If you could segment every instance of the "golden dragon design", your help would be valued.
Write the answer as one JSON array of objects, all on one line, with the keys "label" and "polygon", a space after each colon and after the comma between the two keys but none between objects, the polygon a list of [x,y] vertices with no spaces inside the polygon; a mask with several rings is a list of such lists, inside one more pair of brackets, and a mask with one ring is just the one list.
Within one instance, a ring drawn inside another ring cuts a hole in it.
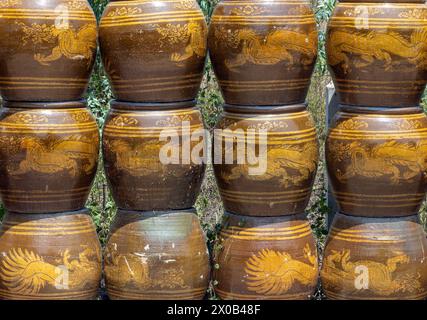
[{"label": "golden dragon design", "polygon": [[245,272],[249,275],[246,281],[248,290],[259,294],[272,295],[279,295],[288,292],[296,282],[306,286],[315,286],[317,281],[318,275],[317,256],[312,253],[308,243],[304,248],[304,256],[309,263],[302,262],[292,258],[290,254],[286,252],[280,252],[268,249],[261,250],[258,254],[251,257],[246,263]]},{"label": "golden dragon design", "polygon": [[[87,174],[91,174],[97,162],[98,154],[98,145],[95,138],[93,139],[80,136],[71,136],[64,140],[48,139],[47,142],[34,137],[24,137],[21,141],[21,148],[26,150],[26,154],[25,159],[18,164],[18,168],[14,169],[15,163],[10,164],[8,168],[11,175],[20,175],[33,171],[41,173],[52,174],[66,170],[72,177],[79,175],[82,171]],[[86,161],[82,168],[78,165],[80,161]]]},{"label": "golden dragon design", "polygon": [[[240,46],[241,51],[234,59],[226,59],[225,64],[231,71],[248,63],[259,65],[274,65],[285,61],[290,68],[293,64],[295,59],[294,54],[296,53],[303,56],[300,61],[303,66],[307,67],[311,65],[316,57],[317,53],[317,32],[313,31],[308,34],[296,31],[285,29],[281,29],[270,32],[266,37],[260,35],[252,29],[245,28],[234,32],[229,40],[230,35],[228,34],[218,36],[219,39],[227,39],[231,46],[236,48]],[[216,32],[228,32],[221,29]]]},{"label": "golden dragon design", "polygon": [[[350,159],[350,164],[345,168],[343,173],[340,169],[336,171],[336,177],[341,181],[345,181],[356,176],[360,176],[372,178],[378,178],[386,176],[390,177],[390,182],[395,185],[399,184],[401,180],[406,180],[410,181],[427,170],[427,143],[420,143],[413,145],[406,143],[401,143],[394,141],[389,141],[371,148],[359,142],[355,141],[345,146],[343,150]],[[344,147],[338,145],[332,145],[331,153],[335,149]]]},{"label": "golden dragon design", "polygon": [[309,178],[315,171],[317,167],[318,149],[316,143],[306,143],[300,146],[292,145],[282,145],[278,147],[269,148],[267,152],[267,170],[264,174],[256,175],[250,175],[248,174],[250,166],[248,163],[256,163],[252,160],[244,164],[238,164],[233,167],[230,172],[223,172],[222,177],[227,183],[245,176],[246,179],[256,181],[264,181],[279,178],[283,187],[288,187],[291,185],[300,185]]},{"label": "golden dragon design", "polygon": [[[12,292],[22,294],[37,294],[41,290],[47,286],[58,287],[62,280],[69,280],[62,284],[72,290],[85,288],[89,284],[98,281],[100,276],[100,254],[99,250],[87,247],[79,254],[79,259],[70,260],[70,254],[69,250],[65,250],[62,255],[62,260],[55,264],[46,262],[44,258],[31,250],[16,248],[11,249],[2,259],[0,267],[0,278],[6,288]],[[67,272],[67,276],[63,275]]]},{"label": "golden dragon design", "polygon": [[[397,270],[399,265],[407,264],[411,261],[406,254],[398,253],[393,257],[387,259],[385,263],[378,262],[370,260],[365,260],[351,261],[351,252],[348,248],[341,251],[332,250],[330,254],[325,259],[322,274],[326,281],[323,281],[326,288],[338,288],[343,291],[356,293],[361,290],[368,290],[378,295],[387,296],[400,292],[410,292],[423,291],[419,279],[419,275],[415,274],[404,274],[394,275]],[[355,282],[357,275],[356,268],[362,266],[367,270],[368,278],[368,289],[359,289],[355,287]]]},{"label": "golden dragon design", "polygon": [[59,28],[53,25],[52,26],[33,24],[30,27],[20,22],[24,36],[22,40],[25,44],[30,38],[34,44],[45,43],[56,43],[57,45],[52,49],[50,54],[44,55],[40,53],[36,53],[33,58],[42,65],[48,66],[53,62],[58,60],[63,57],[73,60],[87,60],[87,66],[90,67],[94,58],[97,42],[97,29],[96,24],[87,24],[76,30],[71,26]]},{"label": "golden dragon design", "polygon": [[203,59],[207,53],[207,30],[204,24],[197,21],[192,21],[185,25],[175,25],[169,24],[164,27],[156,26],[156,30],[162,37],[160,41],[168,40],[172,44],[185,42],[187,43],[184,52],[175,52],[171,54],[170,60],[180,66],[181,63],[195,56]]},{"label": "golden dragon design", "polygon": [[[328,61],[332,66],[341,66],[344,72],[347,73],[351,70],[351,61],[356,69],[365,68],[377,61],[383,62],[384,66],[384,71],[406,71],[401,65],[406,62],[415,66],[427,70],[427,30],[421,28],[412,32],[408,39],[396,32],[385,31],[385,32],[374,31],[364,32],[359,32],[340,30],[335,30],[330,33],[327,43]],[[350,55],[356,56],[357,59],[350,60]],[[408,68],[411,72],[414,69]]]}]

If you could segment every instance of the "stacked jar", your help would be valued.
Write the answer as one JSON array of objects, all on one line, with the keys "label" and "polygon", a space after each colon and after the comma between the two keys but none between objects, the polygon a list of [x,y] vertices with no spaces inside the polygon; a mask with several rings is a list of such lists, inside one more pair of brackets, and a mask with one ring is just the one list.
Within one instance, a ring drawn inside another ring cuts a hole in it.
[{"label": "stacked jar", "polygon": [[0,193],[6,212],[0,231],[0,299],[92,299],[97,296],[101,272],[101,250],[94,226],[85,205],[97,168],[99,148],[99,132],[96,122],[82,98],[87,86],[94,61],[97,44],[97,30],[96,19],[87,1],[83,0],[60,0],[42,1],[21,0],[17,1],[0,1],[0,85],[3,104],[0,115]]},{"label": "stacked jar", "polygon": [[212,63],[225,100],[224,112],[216,128],[214,136],[214,168],[220,192],[226,211],[215,252],[214,284],[217,295],[223,299],[308,299],[314,292],[318,279],[317,250],[308,220],[304,212],[309,200],[318,162],[318,145],[314,124],[305,104],[306,97],[317,54],[317,36],[315,20],[308,1],[292,0],[267,2],[262,0],[248,1],[224,0],[218,5],[213,14],[209,35],[209,47]]},{"label": "stacked jar", "polygon": [[110,79],[115,97],[105,123],[103,134],[103,151],[105,170],[114,199],[119,209],[111,230],[104,256],[106,285],[109,298],[117,299],[201,299],[205,296],[210,277],[210,262],[204,234],[193,206],[204,176],[205,164],[203,150],[205,135],[203,121],[195,101],[203,75],[207,51],[207,26],[196,0],[152,0],[118,1],[112,0],[107,6],[100,22],[100,47],[104,65]]},{"label": "stacked jar", "polygon": [[340,109],[333,121],[326,144],[326,157],[330,183],[340,211],[335,217],[325,250],[321,276],[326,296],[331,299],[425,299],[427,295],[427,242],[425,233],[418,220],[418,211],[424,198],[427,184],[427,119],[420,106],[420,100],[427,81],[427,9],[423,1],[413,0],[384,2],[375,0],[368,2],[354,1],[338,3],[329,25],[327,36],[327,49],[328,61],[340,102]]}]

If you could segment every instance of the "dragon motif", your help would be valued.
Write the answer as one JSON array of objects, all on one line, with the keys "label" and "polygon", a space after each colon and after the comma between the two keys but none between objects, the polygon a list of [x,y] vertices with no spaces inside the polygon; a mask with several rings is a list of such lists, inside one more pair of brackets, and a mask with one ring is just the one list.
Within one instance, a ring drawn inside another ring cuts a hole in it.
[{"label": "dragon motif", "polygon": [[304,256],[309,263],[302,262],[294,259],[288,252],[279,252],[268,249],[261,250],[258,254],[250,257],[246,263],[245,272],[249,275],[246,281],[248,290],[259,294],[272,295],[276,295],[283,294],[289,291],[296,282],[306,286],[315,286],[317,281],[318,273],[317,260],[317,256],[312,253],[309,244],[306,244],[304,251]]},{"label": "dragon motif", "polygon": [[[400,66],[404,61],[393,61],[393,56],[402,58],[407,63],[414,65],[427,71],[427,29],[420,29],[412,32],[410,36],[409,40],[395,32],[387,32],[369,31],[368,33],[339,30],[332,31],[327,42],[328,60],[332,66],[341,66],[344,72],[347,73],[351,70],[350,61],[358,69],[365,68],[377,61],[384,62],[384,71],[404,71],[405,69]],[[349,55],[355,55],[358,59],[351,60]]]},{"label": "dragon motif", "polygon": [[125,287],[128,285],[132,285],[137,288],[146,289],[157,287],[172,289],[177,288],[183,289],[188,288],[183,278],[184,274],[182,266],[178,269],[170,267],[166,268],[160,268],[151,274],[150,269],[149,258],[145,253],[121,254],[117,254],[116,244],[113,244],[108,247],[107,246],[105,266],[105,272],[107,280],[118,287]]},{"label": "dragon motif", "polygon": [[[87,60],[88,67],[90,67],[94,58],[94,54],[97,43],[97,28],[95,24],[86,24],[77,31],[70,26],[66,28],[59,28],[53,25],[52,26],[33,24],[30,26],[20,23],[24,34],[23,43],[27,43],[28,39],[32,39],[33,44],[40,43],[55,43],[58,45],[54,47],[49,55],[44,55],[37,52],[34,56],[35,60],[42,65],[49,66],[53,62],[58,60],[62,57],[73,60]],[[39,33],[41,29],[43,36]]]},{"label": "dragon motif", "polygon": [[[20,175],[33,171],[41,173],[52,174],[66,170],[73,178],[81,173],[82,169],[87,174],[91,174],[96,164],[98,156],[98,146],[94,139],[86,139],[80,136],[72,136],[65,140],[60,140],[52,139],[46,142],[35,137],[24,137],[21,141],[21,148],[26,150],[26,158],[20,162],[17,169],[13,168],[15,164],[10,164],[9,168],[11,175]],[[80,169],[78,161],[86,161],[87,163]]]},{"label": "dragon motif", "polygon": [[[291,185],[300,185],[305,181],[310,178],[310,175],[316,170],[317,166],[318,149],[315,143],[307,143],[300,146],[288,145],[283,145],[279,147],[270,148],[267,153],[267,171],[261,175],[248,175],[249,167],[248,163],[243,164],[239,164],[233,167],[230,174],[226,173],[222,174],[223,179],[228,182],[243,177],[250,180],[261,181],[270,180],[274,178],[279,178],[283,187],[288,187]],[[297,174],[290,175],[288,171],[289,169],[297,172]],[[246,161],[250,163],[256,163],[253,161]]]},{"label": "dragon motif", "polygon": [[[350,164],[345,168],[344,172],[337,170],[336,175],[340,181],[345,181],[356,176],[360,176],[372,178],[377,178],[389,176],[391,184],[398,184],[402,180],[411,180],[419,175],[427,169],[426,157],[427,153],[427,143],[420,143],[414,146],[406,143],[401,143],[394,141],[390,141],[370,148],[361,144],[360,142],[355,141],[346,146],[346,153],[350,158]],[[333,145],[331,149],[343,147]],[[344,159],[337,159],[342,161]]]},{"label": "dragon motif", "polygon": [[[23,294],[37,294],[41,290],[47,286],[58,288],[58,282],[62,279],[68,279],[67,283],[63,283],[71,290],[82,289],[92,282],[97,282],[100,276],[100,254],[99,250],[87,247],[79,254],[79,259],[70,260],[70,254],[69,250],[65,250],[62,254],[61,261],[58,261],[58,265],[46,262],[44,258],[36,253],[26,249],[16,248],[10,250],[2,259],[0,270],[1,279],[5,287],[12,292]],[[63,275],[67,271],[67,276]]]},{"label": "dragon motif", "polygon": [[169,24],[165,27],[157,26],[156,30],[162,37],[159,41],[168,40],[172,44],[183,42],[188,43],[183,53],[176,52],[172,53],[170,60],[178,64],[178,65],[194,56],[202,58],[206,57],[207,45],[207,31],[205,25],[196,21],[194,21],[182,26]]},{"label": "dragon motif", "polygon": [[[385,263],[378,262],[370,260],[365,260],[351,261],[351,253],[349,249],[345,249],[341,251],[333,250],[325,259],[322,275],[326,281],[323,281],[326,288],[338,288],[343,291],[355,293],[361,290],[368,290],[378,295],[387,296],[400,292],[414,292],[423,290],[417,274],[408,274],[404,275],[400,274],[396,276],[394,274],[397,270],[399,264],[408,264],[410,260],[406,254],[398,253],[394,257],[387,259]],[[356,268],[362,266],[368,271],[368,289],[356,289],[355,282],[357,275]]]},{"label": "dragon motif", "polygon": [[294,62],[293,51],[304,56],[301,60],[302,65],[307,67],[311,65],[316,57],[317,44],[317,33],[314,31],[308,34],[296,31],[284,29],[275,30],[271,32],[265,37],[258,34],[253,30],[245,28],[236,31],[230,35],[226,30],[222,29],[217,30],[217,34],[227,32],[226,34],[219,34],[217,38],[222,39],[231,38],[227,42],[231,47],[238,48],[241,44],[241,51],[234,59],[226,59],[225,64],[231,71],[248,63],[259,65],[275,65],[285,61],[290,68]]}]

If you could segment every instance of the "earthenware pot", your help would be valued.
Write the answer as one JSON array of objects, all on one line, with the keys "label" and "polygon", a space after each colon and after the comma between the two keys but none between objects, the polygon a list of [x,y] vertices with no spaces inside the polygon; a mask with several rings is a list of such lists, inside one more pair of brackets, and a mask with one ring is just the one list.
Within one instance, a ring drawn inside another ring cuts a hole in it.
[{"label": "earthenware pot", "polygon": [[335,217],[325,250],[321,273],[321,280],[326,296],[330,299],[353,299],[357,300],[378,299],[382,300],[423,299],[427,298],[427,242],[426,235],[418,220],[417,215],[407,217],[389,218],[372,218],[347,216],[339,213]]},{"label": "earthenware pot", "polygon": [[427,118],[419,108],[394,109],[383,109],[353,108],[344,106],[336,115],[333,120],[326,143],[326,156],[329,181],[341,211],[349,215],[379,217],[412,215],[417,213],[423,201],[427,185]]},{"label": "earthenware pot", "polygon": [[22,101],[64,101],[81,99],[86,89],[95,58],[97,43],[97,29],[96,18],[87,0],[49,0],[45,1],[23,0],[0,0],[0,7],[0,60],[0,93],[5,100]]},{"label": "earthenware pot", "polygon": [[317,54],[317,33],[315,20],[309,1],[265,1],[261,0],[249,1],[242,1],[224,0],[219,3],[212,16],[209,35],[209,50],[213,66],[221,87],[226,103],[241,105],[281,105],[301,103],[305,100]]},{"label": "earthenware pot", "polygon": [[108,294],[111,299],[162,300],[182,300],[202,299],[205,295],[209,284],[210,270],[209,255],[206,245],[206,240],[199,223],[195,210],[160,212],[133,212],[119,210],[112,227],[104,256],[106,284]]},{"label": "earthenware pot", "polygon": [[363,106],[405,107],[418,106],[427,81],[427,7],[423,4],[398,3],[339,3],[335,9],[334,14],[329,23],[327,35],[327,53],[328,61],[340,102],[344,104]]},{"label": "earthenware pot", "polygon": [[99,149],[99,139],[98,128],[94,118],[85,107],[85,102],[41,103],[5,102],[0,112],[0,177],[0,192],[2,200],[7,210],[22,213],[48,213],[78,210],[83,208],[87,199],[97,168]]},{"label": "earthenware pot", "polygon": [[146,0],[128,1],[112,0],[107,6],[100,22],[100,48],[104,64],[111,81],[115,97],[119,100],[138,102],[170,102],[190,100],[195,99],[202,79],[207,50],[207,26],[203,15],[196,0],[174,0],[170,1],[162,0],[158,1]]},{"label": "earthenware pot", "polygon": [[94,226],[87,209],[79,211],[51,214],[26,214],[6,213],[0,228],[0,298],[22,300],[33,299],[48,300],[93,299],[97,296],[101,273],[101,249]]},{"label": "earthenware pot", "polygon": [[222,299],[248,300],[263,299],[271,300],[276,299],[307,299],[313,294],[318,281],[318,266],[316,245],[311,231],[309,223],[303,214],[290,216],[274,217],[247,217],[226,213],[216,247],[214,277],[216,294]]},{"label": "earthenware pot", "polygon": [[[111,110],[106,120],[103,135],[103,149],[105,170],[115,201],[120,209],[145,211],[154,210],[185,209],[193,206],[203,179],[205,167],[204,161],[197,162],[196,155],[203,155],[204,130],[201,114],[193,102],[153,104],[129,103],[114,101],[111,105]],[[197,140],[190,141],[191,137]]]},{"label": "earthenware pot", "polygon": [[242,107],[227,105],[223,106],[225,111],[216,128],[223,131],[215,131],[214,140],[214,148],[223,147],[215,150],[215,157],[214,168],[220,192],[226,210],[237,214],[257,216],[266,216],[289,215],[304,212],[309,200],[317,168],[318,156],[318,145],[313,120],[303,104],[279,107]]}]

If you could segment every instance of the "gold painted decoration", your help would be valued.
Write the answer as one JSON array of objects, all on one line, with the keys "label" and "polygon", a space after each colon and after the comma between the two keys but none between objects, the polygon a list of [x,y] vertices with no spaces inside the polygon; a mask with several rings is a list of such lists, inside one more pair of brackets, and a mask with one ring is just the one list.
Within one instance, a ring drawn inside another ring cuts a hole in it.
[{"label": "gold painted decoration", "polygon": [[263,249],[255,255],[248,259],[245,270],[249,275],[246,282],[248,286],[249,291],[253,291],[259,294],[273,295],[277,295],[285,293],[291,289],[295,282],[299,282],[303,285],[316,285],[318,279],[317,260],[317,256],[312,254],[310,246],[308,242],[304,248],[304,257],[309,261],[303,262],[293,259],[289,253],[276,251],[267,249]]},{"label": "gold painted decoration", "polygon": [[[175,108],[164,108],[164,105],[130,103],[114,101],[110,112],[105,122],[103,133],[103,150],[106,175],[112,190],[113,196],[119,208],[130,210],[155,210],[184,209],[193,206],[201,185],[205,168],[204,158],[207,152],[204,147],[205,133],[200,111],[195,108],[193,102],[174,103]],[[185,149],[184,140],[188,141],[188,149]],[[193,156],[198,149],[197,158]],[[190,152],[190,157],[186,158]]]},{"label": "gold painted decoration", "polygon": [[5,100],[10,101],[44,102],[67,101],[76,101],[82,98],[86,90],[96,55],[98,36],[96,18],[87,0],[73,0],[68,1],[60,0],[44,1],[22,0],[9,0],[0,2],[0,32],[4,35],[0,41],[0,63],[8,67],[0,69],[0,93]]},{"label": "gold painted decoration", "polygon": [[265,216],[288,215],[304,212],[311,192],[311,188],[317,170],[318,154],[318,145],[314,124],[304,105],[298,105],[282,107],[270,107],[254,108],[225,105],[225,111],[216,128],[224,130],[214,132],[214,142],[216,146],[223,145],[216,156],[221,159],[218,163],[214,163],[214,169],[222,199],[226,210],[233,213],[257,216]]},{"label": "gold painted decoration", "polygon": [[215,291],[220,298],[228,300],[256,300],[260,299],[273,300],[285,300],[308,299],[313,293],[318,281],[318,264],[315,243],[309,224],[303,213],[291,216],[265,217],[252,217],[225,213],[222,227],[215,246],[214,259],[215,267],[213,275],[215,286]]},{"label": "gold painted decoration", "polygon": [[267,2],[259,0],[253,1],[239,1],[223,0],[217,6],[211,19],[208,41],[211,60],[223,94],[227,104],[257,106],[286,105],[304,103],[317,54],[317,31],[313,13],[307,1],[279,1]]},{"label": "gold painted decoration", "polygon": [[377,111],[366,114],[360,113],[353,108],[346,108],[340,112],[335,117],[326,142],[326,156],[328,172],[333,192],[341,211],[347,214],[367,216],[403,216],[417,213],[424,197],[425,188],[427,181],[425,174],[427,170],[427,117],[418,109],[408,109],[395,113],[388,111]]},{"label": "gold painted decoration", "polygon": [[153,1],[140,1],[115,1],[108,3],[100,23],[100,48],[104,65],[110,79],[115,96],[118,100],[134,102],[165,102],[190,101],[196,98],[203,75],[203,71],[207,53],[207,26],[204,16],[195,0]]},{"label": "gold painted decoration", "polygon": [[391,3],[386,6],[382,3],[355,3],[345,2],[338,4],[328,26],[326,46],[328,62],[334,81],[340,103],[350,105],[373,107],[413,107],[418,106],[427,81],[427,25],[426,21],[427,9],[424,3]]},{"label": "gold painted decoration", "polygon": [[49,214],[38,214],[6,213],[0,231],[1,240],[0,245],[0,299],[33,300],[83,300],[96,298],[101,277],[101,249],[94,226],[87,210]]},{"label": "gold painted decoration", "polygon": [[104,270],[108,295],[111,299],[160,300],[170,299],[179,300],[198,300],[203,298],[208,287],[210,270],[209,255],[206,245],[206,241],[194,210],[181,210],[151,213],[119,210],[112,227],[104,256],[105,264]]},{"label": "gold painted decoration", "polygon": [[16,102],[6,102],[0,114],[0,155],[3,160],[0,164],[0,174],[5,178],[0,181],[0,193],[5,206],[9,211],[28,213],[42,213],[78,210],[84,207],[96,172],[99,155],[99,130],[95,120],[82,102],[76,102],[49,104],[43,103],[43,110],[38,103],[23,104]]},{"label": "gold painted decoration", "polygon": [[335,216],[325,250],[321,273],[322,284],[326,295],[329,299],[362,300],[386,299],[397,300],[407,299],[412,300],[417,299],[421,300],[427,298],[427,270],[426,266],[427,238],[422,226],[419,222],[417,215],[405,217],[383,218],[373,218],[350,216],[339,213]]}]

